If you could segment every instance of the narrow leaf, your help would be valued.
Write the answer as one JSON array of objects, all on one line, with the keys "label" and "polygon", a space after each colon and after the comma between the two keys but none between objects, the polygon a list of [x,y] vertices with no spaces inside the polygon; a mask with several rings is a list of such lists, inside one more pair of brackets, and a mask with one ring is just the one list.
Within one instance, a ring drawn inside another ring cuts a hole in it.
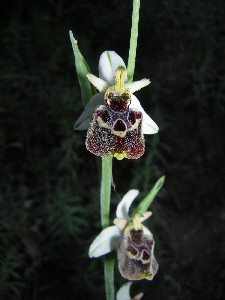
[{"label": "narrow leaf", "polygon": [[161,188],[165,180],[165,176],[163,176],[159,178],[153,187],[150,191],[146,196],[134,210],[135,211],[131,214],[134,215],[137,213],[141,214],[141,215],[148,210],[149,207],[153,201],[155,197]]},{"label": "narrow leaf", "polygon": [[86,75],[91,73],[88,65],[81,53],[78,47],[77,41],[74,37],[72,31],[69,31],[71,41],[74,55],[75,59],[75,65],[78,78],[81,89],[83,105],[85,106],[93,95],[97,92],[96,91],[89,81]]}]

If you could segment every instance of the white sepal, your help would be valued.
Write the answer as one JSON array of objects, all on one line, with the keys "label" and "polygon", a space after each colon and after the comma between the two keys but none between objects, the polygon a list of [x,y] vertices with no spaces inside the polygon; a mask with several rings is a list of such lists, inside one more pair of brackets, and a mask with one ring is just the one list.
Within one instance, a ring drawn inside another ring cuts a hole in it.
[{"label": "white sepal", "polygon": [[153,236],[151,232],[148,228],[143,225],[142,226],[144,235],[146,235],[149,239],[153,239]]},{"label": "white sepal", "polygon": [[141,105],[137,97],[132,94],[131,97],[131,101],[130,108],[134,109],[143,113],[143,134],[153,134],[157,133],[159,129],[157,125],[144,110]]},{"label": "white sepal", "polygon": [[130,295],[130,288],[132,284],[132,282],[127,282],[127,283],[122,285],[122,286],[118,291],[116,296],[116,300],[131,300]]},{"label": "white sepal", "polygon": [[124,195],[124,196],[120,202],[117,207],[116,213],[116,217],[120,219],[129,219],[129,209],[132,203],[139,193],[139,191],[134,189],[130,190]]},{"label": "white sepal", "polygon": [[132,299],[131,299],[130,294],[130,288],[132,284],[132,282],[128,282],[124,284],[118,291],[116,296],[116,300],[139,300],[143,297],[144,294],[142,293],[140,293],[137,295]]},{"label": "white sepal", "polygon": [[90,258],[94,257],[98,257],[106,254],[112,251],[116,248],[118,239],[119,238],[121,233],[118,227],[114,225],[115,226],[110,226],[101,231],[101,232],[95,239],[92,243],[89,249],[89,256]]},{"label": "white sepal", "polygon": [[122,58],[114,51],[106,51],[101,54],[99,62],[99,77],[111,85],[115,84],[114,83],[115,70],[120,66],[124,66],[126,68],[125,64]]}]

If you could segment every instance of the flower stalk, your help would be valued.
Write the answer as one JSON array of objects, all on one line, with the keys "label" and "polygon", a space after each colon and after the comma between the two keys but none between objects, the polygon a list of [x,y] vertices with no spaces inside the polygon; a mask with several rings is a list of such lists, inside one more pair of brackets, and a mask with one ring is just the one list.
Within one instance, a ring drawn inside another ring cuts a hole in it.
[{"label": "flower stalk", "polygon": [[104,271],[105,283],[105,287],[106,299],[109,300],[114,300],[115,298],[114,280],[114,271],[115,259],[114,255],[110,254],[105,258],[104,263]]},{"label": "flower stalk", "polygon": [[[102,158],[102,166],[101,189],[100,197],[101,209],[101,221],[102,227],[103,229],[109,226],[110,218],[109,220],[110,212],[110,201],[111,195],[112,175],[112,155],[105,157]],[[114,266],[115,258],[111,255],[110,255],[104,259],[104,269],[105,285],[106,299],[109,300],[114,300],[115,298],[114,293],[115,295],[114,288]]]},{"label": "flower stalk", "polygon": [[107,156],[102,158],[102,166],[101,185],[100,199],[101,209],[101,221],[102,227],[103,229],[109,226],[110,205],[111,192],[112,178],[112,156]]},{"label": "flower stalk", "polygon": [[132,22],[131,33],[130,42],[130,46],[129,53],[127,70],[128,76],[128,82],[132,82],[133,80],[133,76],[135,67],[136,53],[137,46],[138,32],[139,15],[140,5],[140,0],[133,0],[133,5]]},{"label": "flower stalk", "polygon": [[[101,191],[100,199],[101,205],[101,221],[103,229],[109,226],[110,201],[111,192],[112,174],[112,156],[102,157],[102,168]],[[133,79],[133,77],[135,66],[136,52],[137,46],[138,30],[139,14],[140,4],[140,0],[133,0],[133,4],[132,25],[131,30],[130,45],[127,72],[128,80],[130,83]],[[105,282],[106,300],[115,300],[114,281],[114,265],[115,259],[109,254],[104,261],[104,272]]]}]

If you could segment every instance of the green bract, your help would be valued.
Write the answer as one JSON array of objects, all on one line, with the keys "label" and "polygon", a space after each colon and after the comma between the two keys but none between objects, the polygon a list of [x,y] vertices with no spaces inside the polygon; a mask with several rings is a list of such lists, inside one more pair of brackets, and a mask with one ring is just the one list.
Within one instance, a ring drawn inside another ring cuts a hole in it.
[{"label": "green bract", "polygon": [[78,47],[77,41],[74,37],[72,31],[69,32],[73,50],[74,55],[75,59],[75,65],[77,74],[81,89],[83,105],[86,105],[91,98],[96,92],[95,88],[92,86],[87,78],[87,74],[89,74],[90,70],[88,65],[81,53]]},{"label": "green bract", "polygon": [[150,191],[145,197],[134,210],[132,213],[132,217],[133,216],[138,213],[138,214],[142,215],[146,212],[153,201],[155,197],[161,188],[164,183],[165,179],[165,176],[163,176],[159,178],[153,187]]}]

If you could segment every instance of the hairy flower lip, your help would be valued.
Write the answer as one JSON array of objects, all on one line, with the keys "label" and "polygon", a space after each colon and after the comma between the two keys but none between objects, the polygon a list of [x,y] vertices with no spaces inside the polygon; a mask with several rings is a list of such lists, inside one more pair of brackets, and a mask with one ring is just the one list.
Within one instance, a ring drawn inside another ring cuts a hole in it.
[{"label": "hairy flower lip", "polygon": [[[99,77],[92,74],[87,74],[87,77],[92,84],[101,92],[96,94],[90,99],[90,100],[81,114],[75,123],[74,128],[76,130],[87,130],[91,122],[93,114],[98,105],[104,105],[104,94],[108,87],[114,84],[114,78],[115,70],[120,66],[126,67],[124,62],[120,56],[116,52],[112,51],[106,51],[101,54],[99,62]],[[134,92],[150,84],[150,80],[146,79],[141,80],[129,83],[125,80],[125,84],[129,89],[131,93],[131,101],[130,108],[135,109],[143,113],[143,134],[153,134],[157,133],[159,129],[157,125],[144,110],[136,96],[133,95]]]}]

